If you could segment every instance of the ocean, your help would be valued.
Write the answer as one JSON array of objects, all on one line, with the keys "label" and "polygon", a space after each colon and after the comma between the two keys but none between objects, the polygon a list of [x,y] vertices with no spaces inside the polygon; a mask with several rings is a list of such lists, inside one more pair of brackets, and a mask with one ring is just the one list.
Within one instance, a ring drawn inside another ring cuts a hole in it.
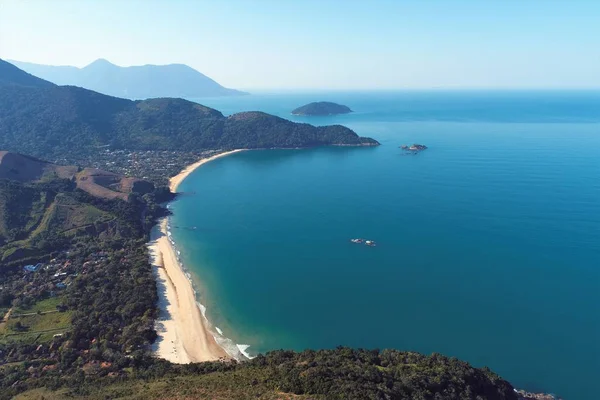
[{"label": "ocean", "polygon": [[[367,348],[391,348],[455,356],[479,367],[487,366],[519,388],[556,393],[566,399],[598,399],[596,380],[600,370],[600,91],[410,91],[406,92],[374,92],[262,93],[236,98],[194,99],[227,115],[239,111],[259,110],[314,125],[341,124],[382,142],[377,148],[330,148],[246,151],[212,161],[192,173],[178,189],[185,193],[172,203],[172,231],[185,265],[195,277],[200,302],[207,307],[207,316],[217,328],[251,355],[275,349],[333,348],[339,345]],[[289,111],[310,101],[331,100],[349,106],[355,113],[329,117],[293,117]],[[416,155],[407,155],[398,146],[420,142],[430,148]],[[352,237],[376,240],[376,248],[349,242]]]}]

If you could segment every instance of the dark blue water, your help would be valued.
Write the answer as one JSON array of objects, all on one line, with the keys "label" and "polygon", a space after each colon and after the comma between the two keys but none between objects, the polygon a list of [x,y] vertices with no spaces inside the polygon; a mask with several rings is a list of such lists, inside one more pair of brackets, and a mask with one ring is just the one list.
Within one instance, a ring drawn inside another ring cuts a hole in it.
[{"label": "dark blue water", "polygon": [[[173,225],[198,229],[172,229],[186,265],[199,276],[201,301],[208,306],[208,317],[234,341],[250,345],[250,354],[280,348],[326,348],[342,345],[438,352],[467,360],[477,366],[488,366],[518,387],[554,392],[568,399],[595,399],[600,360],[600,96],[598,92],[413,92],[397,93],[264,94],[234,99],[212,99],[203,103],[229,113],[244,110],[261,110],[287,117],[290,110],[311,100],[334,100],[350,106],[355,114],[317,119],[294,118],[318,124],[340,123],[382,142],[379,148],[322,148],[318,149],[251,151],[216,160],[196,170],[179,188],[187,193],[173,204]],[[416,156],[406,156],[397,146],[414,142],[426,144],[430,149]],[[350,244],[349,238],[364,237],[378,241],[376,248]]]}]

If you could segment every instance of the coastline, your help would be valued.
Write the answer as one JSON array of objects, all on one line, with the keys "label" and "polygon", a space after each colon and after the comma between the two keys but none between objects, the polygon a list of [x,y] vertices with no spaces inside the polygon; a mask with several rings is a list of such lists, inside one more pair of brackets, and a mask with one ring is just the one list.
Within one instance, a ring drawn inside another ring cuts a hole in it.
[{"label": "coastline", "polygon": [[[158,357],[174,363],[182,364],[196,362],[235,359],[244,358],[239,350],[239,346],[231,345],[229,340],[221,336],[219,332],[213,332],[209,323],[196,300],[196,293],[192,284],[178,258],[178,253],[172,240],[167,217],[160,220],[158,225],[154,228],[148,246],[157,283],[159,298],[159,317],[156,322],[156,328],[158,337],[152,348],[153,353]],[[171,178],[169,186],[171,191],[175,193],[178,187],[195,169],[208,162],[244,150],[240,149],[218,154],[201,160],[188,166],[177,175]],[[228,351],[224,348],[228,344]]]},{"label": "coastline", "polygon": [[215,159],[246,150],[247,149],[238,149],[229,151],[217,154],[204,159],[202,159],[190,165],[183,169],[180,173],[175,176],[170,178],[169,187],[172,193],[176,193],[178,186],[195,170],[202,165]]}]

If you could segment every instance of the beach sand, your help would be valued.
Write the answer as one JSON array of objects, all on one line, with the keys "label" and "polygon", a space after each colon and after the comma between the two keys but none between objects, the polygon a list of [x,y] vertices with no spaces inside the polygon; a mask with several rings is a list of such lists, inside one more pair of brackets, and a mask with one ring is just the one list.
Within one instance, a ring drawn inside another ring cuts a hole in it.
[{"label": "beach sand", "polygon": [[171,178],[169,187],[170,187],[171,192],[175,193],[178,187],[181,183],[189,174],[202,165],[215,159],[232,154],[243,151],[245,150],[243,149],[234,150],[225,152],[200,160],[197,162],[188,166],[177,175]]},{"label": "beach sand", "polygon": [[[175,363],[184,363],[219,360],[232,358],[216,342],[196,302],[196,297],[192,285],[178,261],[175,250],[170,241],[167,234],[168,222],[166,218],[160,221],[158,229],[154,229],[149,246],[148,244],[157,281],[160,314],[156,326],[158,337],[153,346],[153,351],[156,356]],[[234,150],[203,159],[189,166],[170,180],[170,188],[172,192],[176,191],[178,186],[190,173],[203,164],[213,160],[243,150]]]}]

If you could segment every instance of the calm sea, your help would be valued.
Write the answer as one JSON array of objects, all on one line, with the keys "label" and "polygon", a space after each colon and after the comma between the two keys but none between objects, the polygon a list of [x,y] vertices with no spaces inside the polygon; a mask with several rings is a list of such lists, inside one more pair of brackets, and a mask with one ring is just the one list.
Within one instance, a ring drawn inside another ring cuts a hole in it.
[{"label": "calm sea", "polygon": [[[320,125],[338,123],[381,141],[381,147],[251,151],[216,160],[195,171],[179,188],[186,193],[173,203],[173,235],[180,248],[184,262],[200,280],[200,301],[208,307],[208,318],[234,342],[249,345],[250,355],[274,349],[330,348],[340,345],[368,348],[393,348],[456,356],[478,366],[488,366],[518,387],[556,393],[568,399],[598,399],[597,379],[600,374],[600,92],[434,92],[296,93],[257,94],[245,97],[197,100],[226,114],[247,110],[261,110],[291,119]],[[290,110],[311,101],[330,100],[351,106],[354,114],[323,118],[291,117]],[[405,155],[397,146],[417,142],[430,147],[419,155]],[[350,238],[375,239],[377,247],[352,244]]]}]

